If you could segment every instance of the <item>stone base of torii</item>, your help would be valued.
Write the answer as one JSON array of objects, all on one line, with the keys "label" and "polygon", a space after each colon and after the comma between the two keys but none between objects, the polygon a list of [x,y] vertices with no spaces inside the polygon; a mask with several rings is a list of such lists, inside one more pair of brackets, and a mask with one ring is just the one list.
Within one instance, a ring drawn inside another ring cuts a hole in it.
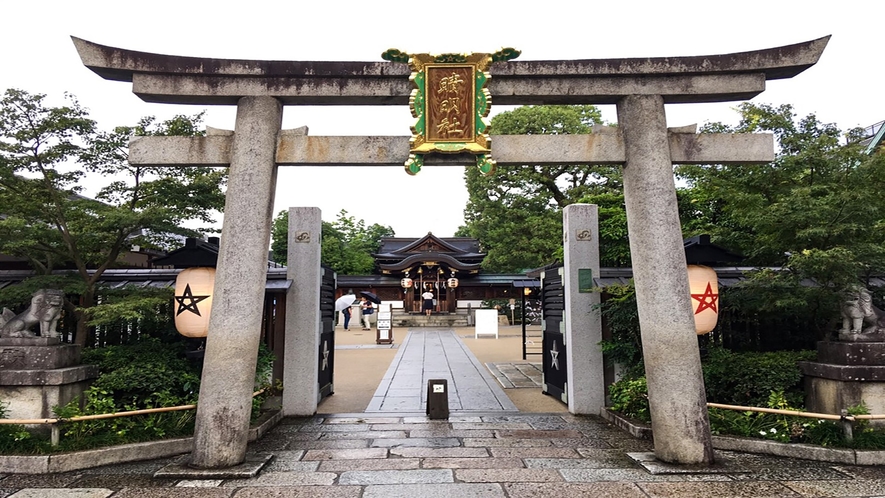
[{"label": "stone base of torii", "polygon": [[[621,164],[624,168],[624,185],[632,261],[646,369],[656,457],[668,463],[712,464],[713,456],[701,368],[692,314],[672,167],[674,163],[756,163],[773,161],[773,138],[769,135],[698,135],[667,130],[664,104],[747,100],[764,91],[766,80],[793,77],[817,62],[830,37],[753,52],[708,56],[610,60],[518,61],[491,65],[489,88],[497,105],[617,104],[619,127],[607,133],[578,136],[495,136],[492,154],[499,164]],[[140,137],[129,146],[132,164],[231,166],[214,296],[191,465],[200,468],[228,468],[244,461],[251,402],[251,391],[259,339],[266,263],[277,165],[402,165],[409,155],[408,137],[313,137],[280,132],[282,108],[287,105],[407,105],[410,89],[407,67],[387,62],[275,62],[176,57],[112,48],[73,38],[84,65],[106,79],[132,82],[133,92],[145,101],[201,105],[237,105],[235,133],[202,137]],[[574,318],[566,323],[570,335],[569,388],[569,412],[598,415],[604,404],[599,325],[579,324]],[[592,265],[592,257],[579,247],[569,249],[571,231],[595,218],[593,206],[568,206],[565,211],[566,264]],[[297,391],[283,397],[286,415],[309,415],[316,411],[316,398],[289,383],[311,382],[306,369],[299,377],[294,370],[284,373],[287,390]],[[287,352],[290,337],[306,345],[318,331],[312,319],[298,319],[287,328]],[[426,164],[466,164],[456,157],[428,157]],[[573,333],[578,325],[596,327],[591,335]],[[582,307],[587,304],[576,298],[569,306]],[[566,309],[566,317],[582,314]]]}]

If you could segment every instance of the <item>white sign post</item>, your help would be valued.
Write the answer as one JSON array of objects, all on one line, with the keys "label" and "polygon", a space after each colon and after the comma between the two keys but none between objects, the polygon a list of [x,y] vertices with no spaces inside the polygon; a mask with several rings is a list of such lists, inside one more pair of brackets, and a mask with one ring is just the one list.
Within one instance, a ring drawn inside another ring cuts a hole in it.
[{"label": "white sign post", "polygon": [[390,344],[393,342],[392,319],[392,315],[391,304],[387,303],[379,304],[379,309],[376,327],[377,327],[376,340],[376,344]]},{"label": "white sign post", "polygon": [[493,335],[497,340],[498,336],[498,311],[494,309],[480,309],[475,311],[475,318],[476,322],[475,327],[475,338],[477,338],[481,335]]}]

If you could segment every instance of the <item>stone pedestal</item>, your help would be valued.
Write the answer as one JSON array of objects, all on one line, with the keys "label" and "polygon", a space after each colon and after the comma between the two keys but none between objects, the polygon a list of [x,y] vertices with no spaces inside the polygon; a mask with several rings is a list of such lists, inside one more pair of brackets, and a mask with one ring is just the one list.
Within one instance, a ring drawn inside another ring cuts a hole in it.
[{"label": "stone pedestal", "polygon": [[7,419],[31,419],[54,418],[53,407],[66,404],[79,395],[89,387],[91,380],[99,376],[97,367],[89,365],[80,365],[80,346],[62,343],[56,338],[33,337],[35,338],[0,338],[0,401],[7,403]]},{"label": "stone pedestal", "polygon": [[[885,414],[885,342],[829,342],[823,341],[818,343],[818,360],[813,362],[799,362],[800,369],[805,376],[806,402],[806,410],[813,412],[832,414],[840,414],[841,410],[864,403],[872,414]],[[870,423],[880,426],[885,426],[885,419]]]}]

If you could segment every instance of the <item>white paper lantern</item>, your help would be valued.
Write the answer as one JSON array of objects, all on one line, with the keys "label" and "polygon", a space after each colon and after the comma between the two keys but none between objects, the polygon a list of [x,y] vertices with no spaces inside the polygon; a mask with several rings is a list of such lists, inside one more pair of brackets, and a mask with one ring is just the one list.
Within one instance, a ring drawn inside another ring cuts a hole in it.
[{"label": "white paper lantern", "polygon": [[453,289],[458,287],[459,283],[458,279],[454,277],[447,279],[447,283],[448,287]]},{"label": "white paper lantern", "polygon": [[718,279],[715,271],[709,267],[697,265],[688,265],[688,272],[691,300],[697,335],[707,334],[714,329],[718,320],[719,300]]},{"label": "white paper lantern", "polygon": [[201,267],[184,269],[178,274],[175,287],[175,326],[179,333],[187,337],[202,338],[208,335],[209,324],[216,272],[215,268]]},{"label": "white paper lantern", "polygon": [[409,289],[412,285],[412,279],[407,277],[402,279],[401,280],[401,286],[405,289]]}]

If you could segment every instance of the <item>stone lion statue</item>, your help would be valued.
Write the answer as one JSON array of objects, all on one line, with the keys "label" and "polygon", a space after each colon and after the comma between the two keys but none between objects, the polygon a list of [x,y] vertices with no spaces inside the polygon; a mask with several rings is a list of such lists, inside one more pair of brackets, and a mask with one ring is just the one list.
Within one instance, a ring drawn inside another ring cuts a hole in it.
[{"label": "stone lion statue", "polygon": [[841,308],[843,324],[841,334],[864,334],[877,333],[885,328],[885,313],[872,304],[872,298],[868,290],[861,286],[854,286],[846,290]]},{"label": "stone lion statue", "polygon": [[64,296],[62,291],[57,289],[40,289],[34,293],[29,307],[22,313],[15,315],[9,310],[4,308],[3,313],[0,317],[0,338],[19,338],[36,337],[35,333],[29,330],[38,323],[40,327],[40,337],[59,337],[56,327],[60,317]]}]

